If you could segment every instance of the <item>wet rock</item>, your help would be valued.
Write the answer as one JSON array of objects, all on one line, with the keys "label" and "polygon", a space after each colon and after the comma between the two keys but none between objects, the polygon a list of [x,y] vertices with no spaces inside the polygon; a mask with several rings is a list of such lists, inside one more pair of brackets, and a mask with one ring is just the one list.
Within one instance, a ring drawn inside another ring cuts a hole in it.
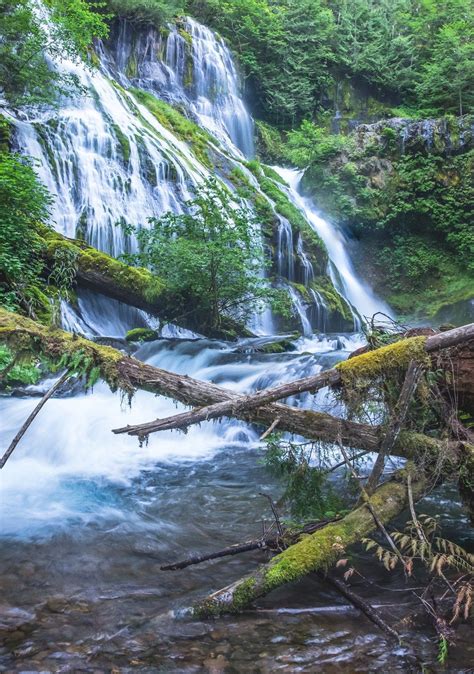
[{"label": "wet rock", "polygon": [[50,611],[54,613],[61,613],[65,611],[68,606],[68,601],[66,597],[62,595],[56,595],[47,599],[45,604],[45,608]]},{"label": "wet rock", "polygon": [[223,630],[216,629],[218,630],[214,630],[208,635],[215,641],[221,641],[225,638],[226,634]]},{"label": "wet rock", "polygon": [[12,638],[16,634],[16,638],[24,638],[26,631],[31,631],[32,625],[36,618],[35,614],[22,609],[5,605],[0,605],[0,639],[8,637]]},{"label": "wet rock", "polygon": [[223,674],[230,663],[228,661],[223,655],[219,655],[213,659],[212,657],[208,658],[203,662],[203,666],[209,674]]}]

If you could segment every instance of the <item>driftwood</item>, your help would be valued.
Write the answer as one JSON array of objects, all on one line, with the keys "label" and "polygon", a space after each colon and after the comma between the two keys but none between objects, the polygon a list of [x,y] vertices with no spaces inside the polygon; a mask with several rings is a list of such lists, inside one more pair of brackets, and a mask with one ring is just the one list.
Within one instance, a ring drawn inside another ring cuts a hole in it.
[{"label": "driftwood", "polygon": [[[294,544],[304,536],[324,527],[329,521],[324,522],[309,523],[298,532],[285,532],[284,536],[277,536],[262,538],[232,545],[213,553],[201,555],[195,555],[182,561],[161,566],[160,569],[164,571],[172,571],[181,570],[190,566],[213,560],[257,550],[267,550],[276,551]],[[376,625],[390,637],[399,640],[399,635],[381,616],[377,610],[357,594],[344,582],[331,573],[325,574],[319,571],[318,576],[323,582],[328,583],[351,604],[366,615],[368,619]]]},{"label": "driftwood", "polygon": [[400,635],[383,619],[378,611],[356,593],[345,583],[330,573],[326,575],[319,573],[319,577],[330,584],[355,607],[365,614],[368,619],[376,625],[391,638],[400,641]]},{"label": "driftwood", "polygon": [[45,404],[64,383],[70,376],[68,372],[65,372],[53,385],[45,394],[28,417],[15,436],[10,445],[3,455],[0,460],[0,469],[3,468],[10,457],[30,426]]},{"label": "driftwood", "polygon": [[[344,372],[342,368],[337,367],[330,370],[253,394],[245,396],[234,396],[228,400],[203,407],[170,417],[132,426],[114,429],[114,433],[127,433],[131,435],[144,436],[154,432],[172,429],[189,427],[190,425],[225,416],[234,416],[241,417],[243,413],[268,404],[280,399],[308,391],[314,392],[327,386],[334,386],[343,382]],[[432,353],[458,345],[464,342],[474,342],[474,324],[465,326],[423,339],[421,352]],[[353,369],[357,374],[357,361],[365,357],[365,353],[350,360]],[[388,354],[393,350],[390,346],[380,348],[379,352]],[[472,378],[469,386],[464,388],[469,392],[474,386]],[[471,374],[474,372],[474,363]],[[416,337],[410,340],[420,339]]]},{"label": "driftwood", "polygon": [[283,531],[278,533],[278,535],[267,536],[232,545],[212,553],[199,555],[195,555],[180,561],[161,566],[160,569],[164,571],[175,570],[181,570],[190,566],[200,564],[212,560],[228,556],[232,556],[256,550],[279,550],[295,543],[305,535],[311,534],[325,526],[330,522],[336,521],[341,518],[332,518],[334,519],[308,523],[298,531]]}]

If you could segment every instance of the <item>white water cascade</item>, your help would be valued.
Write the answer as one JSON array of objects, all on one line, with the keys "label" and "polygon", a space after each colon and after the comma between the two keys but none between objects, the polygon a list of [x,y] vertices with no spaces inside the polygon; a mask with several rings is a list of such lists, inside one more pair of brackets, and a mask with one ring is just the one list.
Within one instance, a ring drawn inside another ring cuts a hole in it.
[{"label": "white water cascade", "polygon": [[241,98],[240,81],[231,53],[225,43],[209,29],[189,17],[185,17],[178,26],[173,25],[165,37],[151,26],[137,33],[133,26],[125,20],[121,21],[112,47],[113,60],[104,52],[104,61],[110,73],[118,78],[125,85],[132,83],[159,96],[166,101],[184,107],[193,118],[233,153],[242,154],[249,159],[253,154],[253,121]]},{"label": "white water cascade", "polygon": [[311,200],[302,196],[299,191],[299,187],[302,176],[302,171],[275,166],[274,169],[288,185],[287,193],[292,202],[303,212],[308,222],[323,241],[327,249],[330,262],[329,267],[330,276],[334,286],[341,295],[346,298],[355,311],[354,316],[355,330],[360,329],[361,319],[369,318],[376,313],[381,311],[390,316],[391,312],[390,308],[356,275],[346,249],[346,243],[341,233],[333,227],[329,221],[320,216]]}]

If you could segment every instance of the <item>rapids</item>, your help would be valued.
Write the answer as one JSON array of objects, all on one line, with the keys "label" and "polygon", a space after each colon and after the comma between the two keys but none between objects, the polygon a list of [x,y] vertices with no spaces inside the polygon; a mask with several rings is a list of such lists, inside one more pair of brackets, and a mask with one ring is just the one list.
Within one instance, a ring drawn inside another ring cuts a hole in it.
[{"label": "rapids", "polygon": [[[262,467],[258,429],[234,420],[202,424],[185,434],[168,432],[153,436],[141,447],[134,438],[112,435],[111,428],[171,414],[183,407],[163,398],[138,391],[130,406],[101,383],[86,393],[79,381],[66,393],[49,401],[0,474],[0,636],[0,671],[87,671],[195,672],[304,672],[325,671],[394,671],[414,661],[409,647],[389,649],[382,635],[315,579],[273,595],[255,612],[213,623],[176,620],[174,614],[198,596],[243,574],[262,558],[255,555],[240,557],[174,574],[159,572],[159,565],[197,550],[205,552],[261,534],[262,519],[271,520],[262,491],[278,497],[282,486]],[[99,249],[118,255],[134,245],[115,224],[125,215],[129,222],[146,224],[146,218],[171,209],[180,213],[195,184],[210,173],[185,144],[166,128],[126,89],[131,83],[182,107],[215,137],[215,152],[245,170],[242,159],[253,155],[253,122],[241,98],[238,73],[226,44],[205,27],[188,18],[183,26],[192,38],[193,80],[188,82],[185,39],[175,26],[166,40],[151,29],[133,36],[130,26],[122,21],[110,43],[97,46],[102,68],[94,70],[66,61],[54,65],[76,75],[87,93],[63,100],[59,110],[41,110],[15,120],[17,150],[37,158],[40,177],[54,196],[53,225],[69,237],[80,234]],[[246,393],[328,368],[364,343],[357,331],[362,317],[386,308],[354,273],[341,236],[298,191],[298,173],[277,168],[288,184],[287,194],[326,243],[334,286],[353,308],[354,334],[327,334],[327,308],[322,297],[313,290],[311,303],[304,302],[292,285],[297,261],[306,286],[313,277],[313,266],[285,218],[281,218],[276,257],[281,283],[288,283],[303,336],[294,343],[295,351],[271,355],[259,351],[267,337],[230,343],[208,340],[168,326],[161,339],[140,347],[135,356],[149,363]],[[149,316],[101,296],[82,291],[75,308],[65,303],[62,310],[63,327],[86,335],[122,338],[127,328],[150,324]],[[1,446],[6,447],[50,380],[0,398]],[[385,598],[395,619],[409,610],[409,594],[396,587]],[[322,391],[291,401],[320,411],[336,403]],[[355,553],[366,573],[378,581],[383,574],[368,556]],[[442,518],[450,526],[463,526],[456,508],[448,501]],[[433,647],[418,625],[421,653],[433,660]],[[264,334],[273,332],[272,317],[266,314],[255,327]]]}]

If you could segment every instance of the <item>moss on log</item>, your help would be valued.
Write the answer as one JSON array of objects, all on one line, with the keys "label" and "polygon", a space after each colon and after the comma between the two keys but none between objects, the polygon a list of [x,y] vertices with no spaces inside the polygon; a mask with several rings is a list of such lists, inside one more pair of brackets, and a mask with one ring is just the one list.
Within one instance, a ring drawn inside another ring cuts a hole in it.
[{"label": "moss on log", "polygon": [[[165,282],[145,268],[130,266],[92,247],[83,241],[75,239],[69,239],[54,231],[47,228],[42,228],[41,235],[45,243],[45,255],[49,264],[53,265],[57,251],[66,250],[73,254],[75,261],[76,282],[79,286],[88,288],[114,299],[142,310],[161,319],[179,323],[180,326],[193,330],[200,330],[199,319],[193,312],[177,318],[175,314],[176,301],[172,293],[168,290]],[[221,328],[207,331],[208,336],[226,339],[233,339],[239,336],[253,336],[244,325],[224,316]]]},{"label": "moss on log", "polygon": [[[377,528],[374,518],[365,504],[352,511],[341,520],[330,524],[312,534],[305,536],[298,542],[277,555],[267,564],[262,565],[254,572],[247,575],[231,585],[213,593],[193,606],[192,612],[194,616],[201,618],[219,615],[225,613],[234,613],[242,610],[280,586],[299,580],[311,572],[328,570],[346,550],[350,546],[358,542]],[[370,498],[370,503],[384,525],[405,510],[408,501],[406,481],[406,470],[401,470],[396,474],[396,478],[379,487]],[[415,499],[419,499],[423,494],[427,486],[427,479],[423,473],[419,472],[412,476],[412,491]]]}]

